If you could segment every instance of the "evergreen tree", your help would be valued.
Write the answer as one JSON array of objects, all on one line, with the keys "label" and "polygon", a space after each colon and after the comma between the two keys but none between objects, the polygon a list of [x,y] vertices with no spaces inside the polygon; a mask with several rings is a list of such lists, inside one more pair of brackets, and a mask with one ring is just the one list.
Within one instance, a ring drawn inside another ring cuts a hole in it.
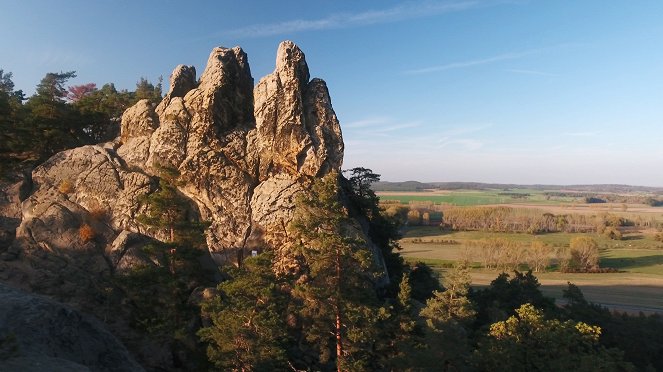
[{"label": "evergreen tree", "polygon": [[162,84],[163,78],[159,76],[158,83],[154,85],[142,76],[136,85],[135,98],[134,102],[144,99],[148,99],[152,103],[156,105],[161,101],[162,97]]},{"label": "evergreen tree", "polygon": [[271,253],[263,253],[255,257],[246,258],[240,268],[232,267],[225,269],[229,279],[218,286],[219,294],[203,304],[203,316],[209,318],[212,324],[198,332],[199,336],[208,343],[208,359],[222,370],[249,371],[265,371],[284,370],[287,366],[286,348],[287,344],[286,324],[283,317],[286,310],[286,296],[280,291],[284,280],[275,276],[271,268]]},{"label": "evergreen tree", "polygon": [[468,293],[471,282],[469,271],[466,266],[458,266],[449,272],[445,279],[445,291],[433,291],[433,297],[428,299],[426,303],[426,307],[421,311],[420,315],[427,319],[427,323],[430,328],[434,330],[442,330],[451,326],[456,326],[468,323],[475,315],[472,304],[468,297]]},{"label": "evergreen tree", "polygon": [[371,188],[372,184],[380,180],[380,175],[372,172],[371,169],[360,167],[356,167],[345,171],[351,175],[348,179],[352,187],[354,199],[359,205],[368,215],[370,217],[379,212],[379,199],[375,193]]},{"label": "evergreen tree", "polygon": [[428,369],[436,363],[441,370],[463,370],[468,363],[470,348],[467,328],[474,318],[475,312],[468,296],[471,281],[467,267],[463,266],[458,266],[450,271],[445,279],[445,291],[434,291],[433,296],[426,301],[426,306],[421,310],[420,315],[426,322],[425,345],[422,350],[416,350],[412,361],[421,368]]},{"label": "evergreen tree", "polygon": [[370,186],[381,179],[379,174],[373,173],[371,169],[357,167],[344,171],[350,176],[343,184],[351,202],[350,214],[358,218],[367,220],[369,227],[368,234],[371,240],[381,251],[390,281],[389,285],[381,290],[389,296],[396,296],[406,263],[398,252],[401,248],[397,241],[402,237],[399,231],[399,223],[397,219],[385,213],[379,204],[379,199]]},{"label": "evergreen tree", "polygon": [[26,146],[26,136],[21,127],[22,116],[24,112],[22,102],[24,99],[22,91],[15,91],[11,72],[6,73],[0,68],[0,172],[3,176],[8,175],[10,170],[20,158],[17,153],[23,151]]},{"label": "evergreen tree", "polygon": [[201,256],[208,253],[203,232],[206,224],[198,220],[186,198],[178,192],[173,184],[177,182],[177,171],[163,168],[157,190],[142,198],[141,202],[146,206],[147,212],[137,217],[137,221],[162,231],[162,241],[156,241],[143,247],[141,252],[150,258],[150,263],[120,273],[115,277],[117,285],[122,289],[132,305],[131,323],[133,327],[149,334],[153,337],[188,355],[187,360],[195,360],[201,357],[199,346],[191,328],[191,322],[199,317],[199,309],[190,300],[192,292],[198,287],[208,284],[210,280],[201,263]]},{"label": "evergreen tree", "polygon": [[322,364],[333,363],[337,370],[367,370],[374,357],[371,353],[377,330],[375,324],[380,314],[376,293],[373,284],[376,272],[371,255],[364,240],[360,237],[357,229],[340,200],[337,173],[330,173],[321,180],[314,181],[310,192],[303,195],[297,202],[294,219],[289,229],[300,243],[299,251],[305,265],[303,274],[297,280],[292,294],[301,304],[302,331],[310,344],[318,346],[318,358]]},{"label": "evergreen tree", "polygon": [[113,139],[119,135],[121,118],[123,113],[132,103],[132,93],[125,90],[119,91],[115,88],[114,84],[110,83],[105,85],[100,89],[96,89],[84,95],[72,103],[80,113],[84,124],[84,132],[91,138],[94,143],[109,141]]},{"label": "evergreen tree", "polygon": [[64,102],[67,92],[64,86],[68,80],[76,76],[75,71],[56,73],[48,73],[41,81],[37,87],[36,92],[26,103],[26,108],[28,112],[24,125],[33,142],[31,147],[42,160],[59,151],[89,142],[88,138],[82,130],[81,122],[77,112]]}]

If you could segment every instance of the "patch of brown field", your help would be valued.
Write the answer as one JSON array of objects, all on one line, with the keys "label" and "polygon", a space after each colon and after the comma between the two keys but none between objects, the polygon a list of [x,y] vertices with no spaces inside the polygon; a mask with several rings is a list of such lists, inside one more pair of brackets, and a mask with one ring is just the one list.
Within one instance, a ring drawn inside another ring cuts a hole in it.
[{"label": "patch of brown field", "polygon": [[568,213],[583,213],[588,214],[605,212],[617,214],[627,214],[642,213],[663,215],[663,208],[659,207],[653,207],[642,204],[635,204],[629,205],[627,211],[621,211],[621,204],[612,204],[608,203],[594,204],[584,204],[570,205],[566,204],[560,205],[554,205],[527,203],[512,203],[510,204],[487,204],[484,206],[501,206],[534,209],[538,209],[555,214]]},{"label": "patch of brown field", "polygon": [[[562,291],[567,288],[567,282],[571,282],[579,287],[588,301],[600,304],[609,309],[634,314],[641,312],[646,313],[663,313],[663,277],[629,273],[593,274],[543,273],[535,273],[541,284],[541,290],[546,295],[554,298],[563,304]],[[481,287],[489,285],[491,281],[495,279],[499,273],[494,271],[475,271],[471,273],[474,286]]]}]

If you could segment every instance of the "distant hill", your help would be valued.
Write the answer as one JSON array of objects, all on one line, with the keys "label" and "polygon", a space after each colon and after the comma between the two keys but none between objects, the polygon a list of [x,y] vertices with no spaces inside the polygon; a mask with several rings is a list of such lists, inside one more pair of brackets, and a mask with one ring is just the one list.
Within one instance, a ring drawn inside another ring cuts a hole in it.
[{"label": "distant hill", "polygon": [[394,182],[378,181],[380,182],[373,183],[371,187],[374,191],[423,191],[429,189],[438,188],[437,186],[432,184],[415,181]]},{"label": "distant hill", "polygon": [[583,185],[543,185],[541,184],[529,185],[489,183],[471,182],[430,182],[426,183],[415,181],[393,182],[382,181],[372,184],[373,191],[423,191],[427,189],[450,190],[457,190],[461,189],[472,190],[497,189],[507,190],[514,189],[557,190],[567,190],[587,192],[629,193],[636,192],[641,192],[659,194],[663,195],[663,187],[635,186],[631,185],[609,184]]}]

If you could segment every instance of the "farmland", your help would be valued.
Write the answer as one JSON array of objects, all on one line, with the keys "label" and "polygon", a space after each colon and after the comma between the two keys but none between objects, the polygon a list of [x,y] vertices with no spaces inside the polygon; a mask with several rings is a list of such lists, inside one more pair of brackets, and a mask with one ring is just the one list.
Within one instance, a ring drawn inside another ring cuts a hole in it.
[{"label": "farmland", "polygon": [[[422,261],[428,264],[443,276],[446,270],[460,260],[470,262],[473,286],[486,286],[502,271],[497,269],[486,269],[477,255],[475,242],[495,238],[511,242],[524,249],[538,240],[555,251],[567,250],[573,237],[588,236],[598,243],[600,255],[600,267],[615,269],[609,273],[571,273],[559,271],[557,257],[551,256],[546,270],[535,273],[542,285],[542,292],[559,300],[568,281],[578,285],[583,291],[587,299],[613,309],[630,312],[663,312],[663,242],[655,240],[655,236],[663,223],[663,208],[633,203],[614,203],[586,204],[581,198],[565,197],[550,197],[540,190],[525,189],[509,190],[509,193],[527,194],[527,197],[511,197],[502,190],[487,190],[440,190],[416,192],[378,192],[384,206],[405,205],[411,210],[424,207],[443,215],[447,208],[500,205],[515,208],[533,208],[543,213],[588,215],[609,214],[627,220],[649,221],[645,227],[620,227],[624,237],[617,240],[595,232],[580,233],[556,232],[537,234],[485,231],[460,231],[440,228],[438,221],[431,221],[431,226],[406,226],[403,230],[403,237],[400,241],[403,256],[410,262]],[[518,266],[518,270],[528,270],[527,264],[523,263]]]},{"label": "farmland", "polygon": [[573,202],[573,198],[565,198],[547,199],[543,192],[534,190],[521,189],[517,192],[527,196],[527,199],[514,198],[513,195],[503,195],[507,193],[500,190],[496,190],[476,191],[472,190],[436,191],[412,192],[379,192],[378,194],[382,201],[391,200],[406,204],[412,202],[431,202],[437,204],[443,204],[463,206],[503,204],[522,204],[525,199],[530,204],[543,205],[558,205],[562,203],[569,203]]}]

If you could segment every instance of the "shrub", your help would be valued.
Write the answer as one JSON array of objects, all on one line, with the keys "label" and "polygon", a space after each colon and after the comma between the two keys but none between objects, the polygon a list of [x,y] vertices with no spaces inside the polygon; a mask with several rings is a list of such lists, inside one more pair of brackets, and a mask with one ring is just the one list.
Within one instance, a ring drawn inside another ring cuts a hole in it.
[{"label": "shrub", "polygon": [[81,240],[85,243],[90,241],[94,239],[96,235],[96,233],[93,228],[93,227],[86,223],[82,225],[81,225],[79,229],[79,236]]},{"label": "shrub", "polygon": [[108,217],[108,213],[106,209],[98,203],[93,203],[88,209],[91,218],[95,221],[105,221]]},{"label": "shrub", "polygon": [[580,271],[590,271],[598,269],[599,265],[599,251],[598,244],[590,237],[583,236],[581,237],[576,237],[571,239],[570,246],[570,269],[574,269]]},{"label": "shrub", "polygon": [[64,179],[60,183],[58,187],[58,191],[63,194],[69,194],[73,192],[74,190],[74,186],[72,182],[68,180]]},{"label": "shrub", "polygon": [[622,234],[620,230],[618,228],[610,226],[611,227],[606,227],[603,232],[603,234],[612,240],[622,240]]}]

